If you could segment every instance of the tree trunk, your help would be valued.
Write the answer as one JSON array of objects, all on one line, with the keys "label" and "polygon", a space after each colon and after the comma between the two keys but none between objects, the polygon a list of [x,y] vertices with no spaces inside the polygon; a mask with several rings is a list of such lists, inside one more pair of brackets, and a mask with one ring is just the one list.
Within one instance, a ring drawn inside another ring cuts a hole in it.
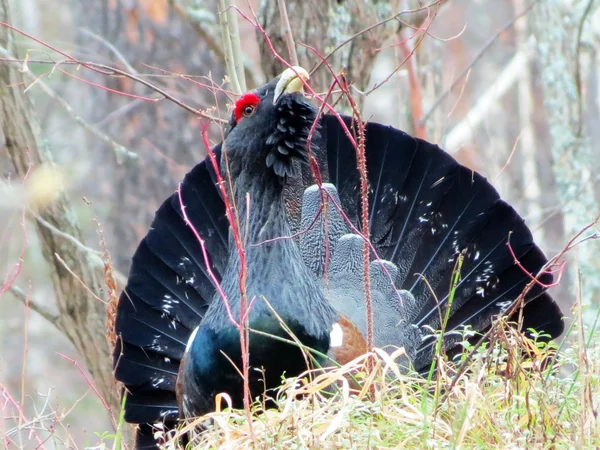
[{"label": "tree trunk", "polygon": [[[550,157],[553,163],[553,173],[556,180],[559,198],[564,208],[566,221],[565,228],[568,235],[574,235],[600,215],[600,206],[597,202],[594,193],[594,178],[598,175],[593,172],[598,156],[593,153],[589,138],[582,133],[584,117],[578,107],[578,102],[583,101],[576,82],[575,63],[582,56],[576,51],[577,39],[577,30],[575,24],[579,24],[583,17],[583,10],[568,7],[558,0],[548,0],[536,6],[534,11],[536,15],[532,22],[534,34],[538,41],[537,51],[540,64],[540,81],[544,94],[544,105],[550,132],[551,153]],[[600,291],[600,280],[597,275],[600,268],[600,261],[597,256],[600,243],[591,241],[577,250],[577,268],[582,274],[584,301],[595,301]],[[563,302],[563,311],[569,311]]]},{"label": "tree trunk", "polygon": [[[36,228],[44,258],[50,264],[50,272],[59,312],[55,325],[68,337],[84,360],[98,390],[108,405],[118,412],[119,401],[114,382],[109,344],[106,338],[106,315],[104,303],[93,296],[87,289],[102,297],[102,272],[75,243],[61,236],[37,220]],[[30,99],[24,92],[22,75],[17,64],[5,63],[0,66],[0,121],[6,147],[17,176],[23,179],[29,171],[33,172],[42,165],[54,165],[48,149],[38,138],[39,128]],[[82,233],[74,219],[75,215],[66,196],[61,192],[55,202],[39,211],[39,217],[57,229],[78,241],[82,242]],[[8,28],[0,25],[0,45],[17,58],[13,32]],[[8,0],[0,0],[0,21],[11,23]],[[57,257],[61,258],[70,269],[65,267]],[[78,276],[78,280],[69,270]]]},{"label": "tree trunk", "polygon": [[[345,68],[347,79],[362,91],[367,88],[375,58],[387,39],[396,34],[399,28],[399,22],[392,20],[383,25],[377,26],[344,44],[347,39],[357,34],[369,26],[389,18],[400,11],[400,2],[381,2],[358,0],[339,1],[335,0],[324,0],[315,8],[315,3],[302,0],[291,0],[286,2],[290,25],[295,42],[300,66],[309,70],[315,67],[321,62],[321,58],[336,50],[328,59],[328,63],[336,73]],[[287,61],[291,61],[285,38],[285,33],[277,0],[266,0],[259,13],[259,19],[277,52]],[[260,45],[262,67],[267,79],[271,79],[280,74],[284,68],[283,64],[274,57],[263,35],[257,37]],[[333,78],[324,64],[311,77],[311,84],[316,91],[327,91]],[[301,44],[307,45],[323,53],[319,55]],[[356,100],[361,101],[358,95]]]}]

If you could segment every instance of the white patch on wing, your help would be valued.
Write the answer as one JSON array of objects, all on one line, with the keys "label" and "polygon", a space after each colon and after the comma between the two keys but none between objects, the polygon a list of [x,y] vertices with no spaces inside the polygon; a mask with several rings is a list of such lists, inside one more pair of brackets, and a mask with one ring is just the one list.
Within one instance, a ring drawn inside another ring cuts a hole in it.
[{"label": "white patch on wing", "polygon": [[343,331],[341,327],[338,323],[334,323],[336,324],[333,324],[332,329],[330,333],[330,347],[334,348],[339,347],[341,347],[343,343]]},{"label": "white patch on wing", "polygon": [[197,326],[193,331],[186,345],[185,352],[187,354],[191,348],[192,345],[197,333],[199,329],[199,326]]}]

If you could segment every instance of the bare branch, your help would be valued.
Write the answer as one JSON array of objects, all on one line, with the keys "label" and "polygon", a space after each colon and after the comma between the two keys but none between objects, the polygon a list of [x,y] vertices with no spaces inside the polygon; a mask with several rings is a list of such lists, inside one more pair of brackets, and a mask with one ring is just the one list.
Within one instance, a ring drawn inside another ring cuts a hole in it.
[{"label": "bare branch", "polygon": [[[39,224],[47,228],[56,235],[70,242],[88,258],[90,263],[91,263],[100,270],[104,272],[105,264],[102,258],[102,252],[90,248],[74,237],[60,230],[48,222],[38,215],[32,215],[32,218]],[[121,286],[125,286],[127,282],[127,277],[115,269],[113,267],[112,273],[117,283]]]},{"label": "bare branch", "polygon": [[55,257],[66,270],[78,281],[85,290],[97,300],[102,303],[106,303],[106,301],[102,299],[83,281],[69,266],[61,256],[57,253],[55,253]]},{"label": "bare branch", "polygon": [[532,10],[535,5],[542,0],[535,0],[522,11],[510,20],[493,36],[488,41],[480,50],[474,58],[456,78],[452,84],[437,98],[433,104],[425,114],[422,120],[424,124],[430,118],[433,113],[458,85],[467,76],[474,66],[484,55],[491,46],[510,28],[522,17]]},{"label": "bare branch", "polygon": [[[98,338],[105,335],[105,304],[95,301],[90,292],[100,292],[103,284],[101,272],[85,258],[79,258],[80,250],[73,243],[59,236],[36,221],[36,229],[42,253],[50,268],[49,274],[56,296],[56,301],[60,317],[61,329],[74,345],[80,355],[85,359],[87,366],[104,396],[117,412],[120,404],[112,375],[111,350],[106,339]],[[24,83],[23,75],[15,64],[0,64],[0,85],[4,86],[0,100],[0,120],[6,149],[17,175],[24,177],[28,170],[43,164],[51,164],[52,157],[46,142],[38,138],[40,131],[30,99],[21,87]],[[64,192],[60,192],[55,202],[39,211],[39,215],[57,229],[81,242],[83,238],[70,203]],[[11,21],[8,0],[0,0],[0,21],[6,25],[0,26],[0,46],[18,58],[12,26],[8,25]],[[70,268],[77,276],[81,284],[56,260],[54,255],[58,251],[68,260]]]},{"label": "bare branch", "polygon": [[[123,70],[103,64],[87,61],[81,61],[62,51],[23,31],[12,26],[5,21],[0,24],[0,28],[4,28],[22,35],[41,45],[62,55],[66,60],[53,64],[71,64],[80,65],[98,73],[109,76],[120,76],[128,78],[151,89],[153,91],[157,93],[191,113],[212,121],[216,123],[226,124],[227,120],[214,117],[202,111],[196,109],[183,102],[159,87],[140,77]],[[23,62],[17,58],[12,62]],[[156,101],[162,100],[160,97],[151,100]],[[4,46],[9,52],[12,50]]]},{"label": "bare branch", "polygon": [[240,94],[243,92],[236,67],[236,62],[237,60],[234,51],[234,47],[232,41],[232,27],[229,20],[230,18],[227,8],[226,0],[219,0],[219,19],[221,27],[221,32],[224,50],[225,60],[228,74],[231,82],[232,88],[236,93]]},{"label": "bare branch", "polygon": [[449,132],[444,142],[444,147],[448,152],[452,153],[456,151],[465,143],[471,141],[475,130],[486,117],[491,107],[518,81],[521,74],[532,55],[534,39],[530,38],[527,43],[522,49],[518,51],[500,74],[499,73],[494,82],[478,100],[474,107],[468,112],[462,121]]},{"label": "bare branch", "polygon": [[56,235],[70,242],[81,251],[87,254],[87,253],[99,256],[101,253],[85,245],[80,241],[74,237],[60,230],[53,225],[42,218],[41,216],[31,213],[32,218],[43,226],[47,228],[51,231]]},{"label": "bare branch", "polygon": [[234,5],[234,0],[226,0],[227,5],[228,29],[230,36],[233,60],[232,58],[234,68],[236,72],[237,78],[242,92],[246,92],[247,88],[244,71],[244,55],[242,51],[238,23],[238,19]]},{"label": "bare branch", "polygon": [[284,0],[278,0],[278,4],[280,12],[282,24],[284,29],[284,34],[285,40],[288,50],[291,65],[298,66],[299,62],[295,46],[295,43],[286,7]]},{"label": "bare branch", "polygon": [[[214,36],[219,33],[214,29],[216,25],[203,16],[201,20],[187,8],[184,7],[175,0],[168,0],[171,6],[179,17],[189,23],[195,32],[206,45],[218,58],[224,62],[226,58],[223,47]],[[248,86],[253,87],[260,85],[263,81],[261,75],[254,70],[252,66],[248,62],[246,58],[243,59],[244,76]]]},{"label": "bare branch", "polygon": [[80,28],[81,32],[99,42],[109,49],[118,59],[129,72],[136,75],[138,74],[137,70],[129,63],[125,57],[116,47],[101,36],[98,35],[90,30],[86,28]]},{"label": "bare branch", "polygon": [[[34,85],[39,86],[42,90],[46,94],[55,101],[66,111],[68,115],[86,130],[113,148],[118,162],[121,163],[124,157],[133,159],[137,158],[137,154],[129,150],[124,146],[118,143],[97,128],[86,121],[72,108],[68,102],[61,97],[39,77],[37,77],[28,70],[22,72],[32,82],[27,89]],[[10,60],[17,60],[7,49],[0,46],[0,53]]]},{"label": "bare branch", "polygon": [[61,331],[62,331],[60,324],[60,317],[49,310],[44,306],[36,302],[32,299],[21,289],[17,286],[13,284],[9,289],[16,299],[23,303],[25,306],[30,308],[41,316]]}]

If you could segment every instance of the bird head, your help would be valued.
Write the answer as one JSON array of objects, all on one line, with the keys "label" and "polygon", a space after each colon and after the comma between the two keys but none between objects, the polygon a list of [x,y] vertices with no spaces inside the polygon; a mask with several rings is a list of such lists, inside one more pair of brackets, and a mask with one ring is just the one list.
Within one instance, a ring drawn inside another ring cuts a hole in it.
[{"label": "bird head", "polygon": [[281,178],[295,175],[294,160],[306,161],[307,157],[307,140],[316,115],[316,109],[308,102],[303,93],[304,84],[309,78],[308,72],[301,67],[296,66],[287,69],[278,77],[262,87],[244,94],[235,102],[224,144],[229,161],[239,162],[241,170],[259,169],[263,174],[265,166],[273,171],[275,175]]}]

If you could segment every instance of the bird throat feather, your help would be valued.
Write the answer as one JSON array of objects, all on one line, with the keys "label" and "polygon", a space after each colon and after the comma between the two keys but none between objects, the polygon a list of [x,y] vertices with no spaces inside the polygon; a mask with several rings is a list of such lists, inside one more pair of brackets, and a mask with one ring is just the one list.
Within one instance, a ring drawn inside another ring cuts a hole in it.
[{"label": "bird throat feather", "polygon": [[265,164],[274,171],[276,175],[282,178],[297,176],[302,164],[307,163],[309,154],[311,150],[310,145],[320,137],[318,124],[313,126],[317,116],[316,109],[303,98],[295,96],[285,96],[277,103],[277,123],[274,131],[266,140],[268,151]]}]

